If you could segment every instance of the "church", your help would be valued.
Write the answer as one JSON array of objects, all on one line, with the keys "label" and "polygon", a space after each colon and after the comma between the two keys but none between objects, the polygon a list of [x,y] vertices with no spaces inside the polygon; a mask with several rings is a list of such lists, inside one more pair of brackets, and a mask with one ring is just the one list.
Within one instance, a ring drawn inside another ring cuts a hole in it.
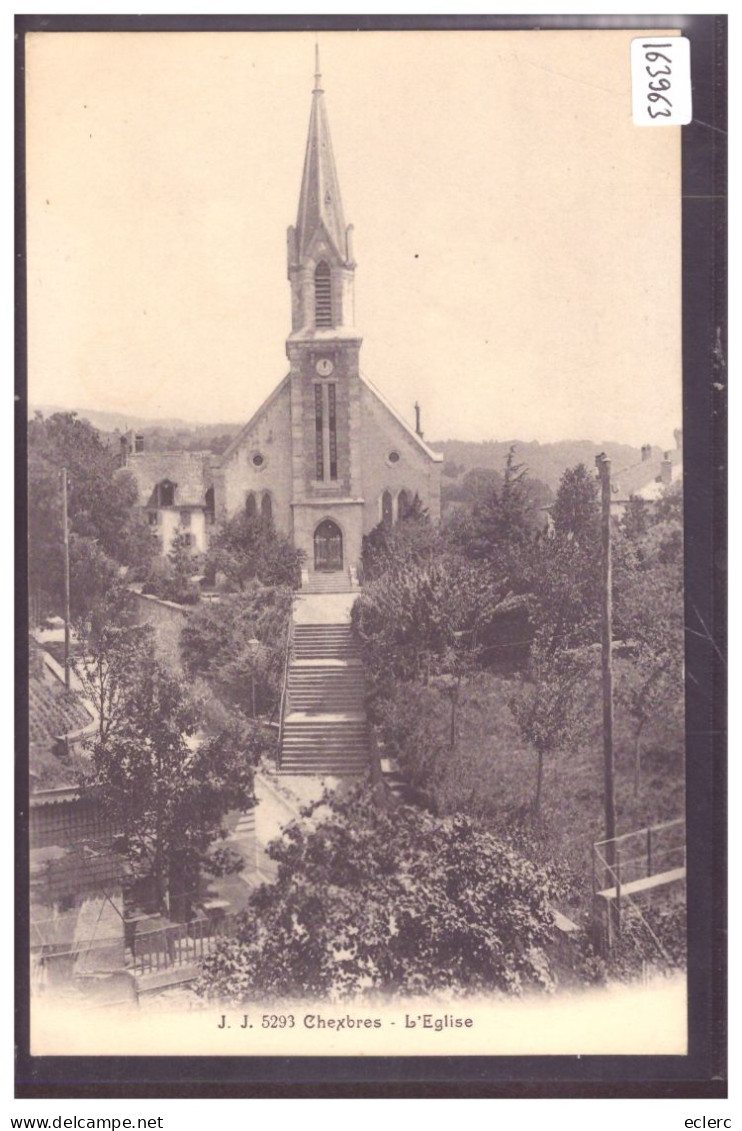
[{"label": "church", "polygon": [[318,60],[296,223],[287,230],[287,271],[291,297],[291,330],[285,343],[290,371],[249,420],[211,470],[215,522],[227,522],[244,508],[248,514],[271,517],[278,531],[304,553],[303,588],[336,581],[341,586],[357,584],[363,536],[381,522],[395,524],[417,496],[434,522],[440,518],[440,473],[443,456],[424,443],[417,406],[415,428],[406,422],[360,370],[361,337],[354,323],[355,264],[351,224],[346,226]]}]

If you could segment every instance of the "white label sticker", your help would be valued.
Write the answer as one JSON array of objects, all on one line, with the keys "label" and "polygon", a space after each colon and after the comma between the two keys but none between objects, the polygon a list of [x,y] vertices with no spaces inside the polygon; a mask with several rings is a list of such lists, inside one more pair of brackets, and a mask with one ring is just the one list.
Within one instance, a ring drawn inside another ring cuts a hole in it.
[{"label": "white label sticker", "polygon": [[687,125],[692,119],[692,106],[690,64],[690,41],[685,37],[660,36],[652,38],[638,38],[631,41],[632,108],[634,124],[641,126]]}]

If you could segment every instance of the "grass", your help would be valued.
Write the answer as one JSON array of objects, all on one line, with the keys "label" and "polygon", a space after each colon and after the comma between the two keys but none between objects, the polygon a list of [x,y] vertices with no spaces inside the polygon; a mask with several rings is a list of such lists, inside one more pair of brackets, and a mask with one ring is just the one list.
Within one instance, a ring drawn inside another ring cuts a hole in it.
[{"label": "grass", "polygon": [[[566,912],[585,910],[591,883],[591,843],[604,837],[602,713],[598,676],[590,690],[588,713],[591,724],[584,740],[570,749],[547,755],[540,812],[532,811],[536,777],[536,753],[524,744],[507,704],[516,687],[512,680],[486,671],[462,685],[457,711],[456,748],[439,757],[435,773],[435,799],[441,813],[460,811],[475,815],[533,859],[554,869],[564,882]],[[614,728],[616,819],[617,834],[685,815],[683,741],[681,730],[663,718],[646,728],[642,773],[638,794],[634,797],[632,720],[616,705]],[[450,726],[451,702],[440,695],[431,700],[430,725],[445,750]]]}]

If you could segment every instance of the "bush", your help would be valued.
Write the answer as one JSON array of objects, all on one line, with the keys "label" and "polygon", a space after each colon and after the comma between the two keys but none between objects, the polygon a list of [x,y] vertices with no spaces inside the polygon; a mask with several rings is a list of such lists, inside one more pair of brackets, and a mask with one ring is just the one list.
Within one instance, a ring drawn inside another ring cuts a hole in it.
[{"label": "bush", "polygon": [[190,613],[181,633],[181,655],[186,672],[192,678],[203,678],[224,703],[252,715],[252,682],[254,678],[257,713],[270,713],[277,705],[281,694],[288,624],[292,601],[292,591],[286,587],[269,587],[253,582],[241,593],[223,596],[219,602],[202,604]]},{"label": "bush", "polygon": [[528,986],[548,990],[554,985],[545,950],[553,935],[553,917],[549,909],[550,887],[546,875],[463,816],[442,820],[408,806],[378,807],[368,793],[356,790],[341,800],[331,795],[291,825],[268,850],[279,866],[276,883],[258,888],[243,916],[238,938],[224,942],[206,961],[197,989],[202,995],[236,1003],[258,999],[347,998],[369,993],[423,995],[442,990],[458,995],[483,992],[520,993]]},{"label": "bush", "polygon": [[211,541],[206,566],[207,572],[222,575],[229,590],[238,592],[256,581],[266,586],[289,586],[295,589],[300,583],[300,568],[304,557],[303,552],[295,549],[288,540],[278,534],[272,521],[261,516],[250,517],[244,512],[240,512],[215,534]]}]

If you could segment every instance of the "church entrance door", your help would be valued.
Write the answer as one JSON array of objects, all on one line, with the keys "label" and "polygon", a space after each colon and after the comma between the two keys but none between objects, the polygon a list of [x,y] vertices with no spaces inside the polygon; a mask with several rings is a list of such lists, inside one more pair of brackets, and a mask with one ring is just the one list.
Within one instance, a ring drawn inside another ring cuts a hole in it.
[{"label": "church entrance door", "polygon": [[314,535],[314,567],[316,571],[331,572],[342,570],[343,566],[343,556],[342,533],[336,523],[329,519],[325,519],[318,526]]}]

